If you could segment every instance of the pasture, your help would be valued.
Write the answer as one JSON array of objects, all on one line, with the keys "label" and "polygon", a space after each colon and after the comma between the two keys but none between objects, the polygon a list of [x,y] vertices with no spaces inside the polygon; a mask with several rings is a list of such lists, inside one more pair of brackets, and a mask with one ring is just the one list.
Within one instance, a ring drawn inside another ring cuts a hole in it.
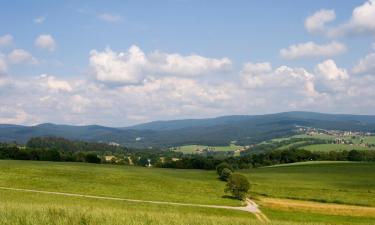
[{"label": "pasture", "polygon": [[[18,188],[121,198],[215,205],[240,206],[241,202],[224,196],[224,182],[218,180],[215,171],[165,169],[125,166],[103,165],[79,163],[38,162],[26,161],[4,161],[0,162],[0,186]],[[375,205],[373,189],[375,190],[374,178],[375,164],[365,163],[322,163],[314,162],[238,171],[249,177],[253,190],[250,195],[261,205],[261,209],[271,220],[270,224],[290,225],[304,224],[308,225],[343,224],[374,224],[375,218],[373,214],[363,216],[334,214],[297,208],[275,207],[274,201],[283,201],[287,198],[371,206]],[[76,196],[65,196],[42,193],[34,193],[0,189],[0,224],[28,224],[32,225],[43,224],[139,224],[197,224],[239,224],[262,224],[252,213],[225,209],[202,208],[191,206],[165,205],[136,202],[116,201],[108,199],[93,199]]]},{"label": "pasture", "polygon": [[181,152],[185,154],[198,154],[202,153],[202,151],[206,149],[207,150],[214,152],[223,152],[234,151],[242,148],[242,146],[238,146],[233,144],[226,146],[213,146],[195,145],[187,145],[176,147],[174,150],[178,152]]},{"label": "pasture", "polygon": [[260,168],[240,171],[248,177],[252,184],[252,191],[254,196],[263,196],[277,198],[284,198],[306,200],[322,202],[340,203],[344,204],[368,206],[375,207],[375,163],[341,162],[315,162],[311,163],[300,163],[285,165]]},{"label": "pasture", "polygon": [[320,151],[319,152],[340,151],[344,151],[344,150],[348,151],[353,150],[375,150],[375,148],[371,147],[373,148],[368,147],[355,145],[341,144],[317,144],[313,145],[309,145],[301,147],[299,148],[301,149],[303,149],[314,152]]}]

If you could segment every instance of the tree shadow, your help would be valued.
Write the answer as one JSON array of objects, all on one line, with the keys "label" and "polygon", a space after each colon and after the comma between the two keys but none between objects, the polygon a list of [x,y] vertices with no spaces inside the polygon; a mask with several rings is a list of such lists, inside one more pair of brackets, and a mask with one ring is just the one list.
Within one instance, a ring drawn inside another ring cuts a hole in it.
[{"label": "tree shadow", "polygon": [[222,198],[230,199],[234,200],[238,200],[238,199],[232,196],[228,195],[223,195]]}]

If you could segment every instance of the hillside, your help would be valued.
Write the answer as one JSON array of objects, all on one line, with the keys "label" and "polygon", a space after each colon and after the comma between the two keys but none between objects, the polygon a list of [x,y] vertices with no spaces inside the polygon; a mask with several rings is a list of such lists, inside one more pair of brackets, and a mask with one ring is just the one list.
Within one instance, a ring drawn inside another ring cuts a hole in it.
[{"label": "hillside", "polygon": [[167,147],[188,144],[217,145],[227,145],[233,140],[242,145],[246,145],[256,143],[274,138],[287,136],[295,133],[296,126],[306,126],[315,128],[370,132],[375,132],[375,116],[326,114],[307,112],[286,112],[274,114],[247,116],[229,116],[207,119],[195,119],[164,121],[157,121],[124,128],[117,128],[94,125],[84,126],[61,125],[51,124],[42,124],[34,126],[6,125],[0,125],[0,141],[10,142],[15,141],[20,143],[24,143],[32,137],[41,136],[58,136],[70,139],[92,141],[115,142],[130,147],[144,148],[147,147]]}]

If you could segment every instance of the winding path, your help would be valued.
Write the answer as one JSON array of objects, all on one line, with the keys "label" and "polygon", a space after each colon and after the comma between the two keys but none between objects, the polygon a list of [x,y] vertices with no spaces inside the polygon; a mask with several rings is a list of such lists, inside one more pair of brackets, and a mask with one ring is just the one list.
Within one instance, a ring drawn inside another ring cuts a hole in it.
[{"label": "winding path", "polygon": [[269,221],[267,217],[260,211],[256,203],[248,199],[246,201],[248,205],[240,207],[231,206],[209,205],[200,204],[184,203],[171,202],[159,201],[144,200],[132,199],[113,197],[98,196],[92,195],[78,194],[61,192],[45,191],[29,189],[16,188],[4,187],[0,187],[0,190],[18,191],[23,192],[37,193],[46,194],[66,196],[87,198],[109,200],[130,202],[141,203],[162,204],[166,205],[187,206],[195,207],[212,208],[224,209],[237,210],[248,212],[255,214],[256,218],[263,222]]}]

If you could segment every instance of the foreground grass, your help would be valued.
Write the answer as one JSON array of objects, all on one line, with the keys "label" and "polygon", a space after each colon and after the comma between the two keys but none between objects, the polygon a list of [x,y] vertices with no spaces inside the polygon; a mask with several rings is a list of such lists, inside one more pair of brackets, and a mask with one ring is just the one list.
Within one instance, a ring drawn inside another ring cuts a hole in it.
[{"label": "foreground grass", "polygon": [[167,224],[224,224],[259,224],[252,214],[244,212],[229,210],[173,206],[146,204],[119,202],[108,200],[97,200],[74,197],[58,196],[31,193],[27,193],[8,191],[0,191],[0,224],[8,225],[15,224],[45,225],[54,224],[67,224],[71,225],[82,224],[98,225],[129,224]]},{"label": "foreground grass", "polygon": [[[223,197],[224,183],[217,180],[216,172],[197,170],[180,170],[72,163],[33,162],[29,161],[0,161],[0,186],[104,196],[148,200],[169,201],[186,203],[232,205],[240,205],[239,201]],[[0,190],[0,225],[11,225],[21,224],[34,225],[44,224],[48,225],[83,224],[97,225],[106,224],[161,224],[165,225],[184,224],[195,225],[232,224],[236,225],[249,224],[262,224],[252,214],[235,210],[163,205],[144,203],[133,203],[100,199],[91,199],[82,197],[62,196],[38,193],[31,193],[8,190]],[[325,163],[321,164],[317,163],[291,165],[242,171],[249,177],[256,194],[261,195],[278,196],[307,199],[314,197],[322,201],[342,200],[346,203],[374,205],[374,172],[375,164],[363,163]],[[261,202],[262,210],[272,221],[268,224],[287,225],[302,225],[355,224],[361,225],[370,224],[375,224],[374,217],[370,217],[366,214],[357,215],[328,213],[324,211],[287,207]]]},{"label": "foreground grass", "polygon": [[[77,197],[58,196],[42,194],[28,193],[0,190],[0,225],[18,225],[22,224],[33,225],[74,225],[78,224],[87,225],[135,225],[144,224],[167,225],[178,225],[182,224],[197,225],[226,225],[230,224],[237,225],[258,225],[263,224],[255,218],[254,214],[232,210],[200,208],[181,206],[174,206],[121,202],[106,200],[96,200]],[[291,210],[285,211],[269,208],[261,208],[271,220],[270,225],[295,225],[299,224],[304,225],[353,224],[363,225],[372,224],[375,221],[370,218],[362,218],[346,216],[332,216],[315,213],[297,212]]]},{"label": "foreground grass", "polygon": [[329,163],[325,162],[321,163],[301,163],[275,167],[271,167],[247,170],[241,171],[248,177],[252,184],[252,189],[253,195],[269,196],[270,197],[309,200],[322,202],[341,203],[354,205],[375,206],[375,163],[337,163],[333,162]]}]

